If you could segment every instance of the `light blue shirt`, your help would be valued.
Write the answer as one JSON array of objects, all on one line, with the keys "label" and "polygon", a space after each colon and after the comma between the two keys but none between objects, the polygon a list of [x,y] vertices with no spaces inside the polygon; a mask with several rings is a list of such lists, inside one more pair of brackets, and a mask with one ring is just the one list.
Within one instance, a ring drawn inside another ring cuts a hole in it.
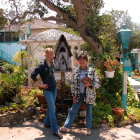
[{"label": "light blue shirt", "polygon": [[79,78],[80,80],[80,93],[84,93],[85,91],[85,87],[83,83],[82,84],[82,80],[85,76],[86,78],[86,71],[84,70],[80,70]]}]

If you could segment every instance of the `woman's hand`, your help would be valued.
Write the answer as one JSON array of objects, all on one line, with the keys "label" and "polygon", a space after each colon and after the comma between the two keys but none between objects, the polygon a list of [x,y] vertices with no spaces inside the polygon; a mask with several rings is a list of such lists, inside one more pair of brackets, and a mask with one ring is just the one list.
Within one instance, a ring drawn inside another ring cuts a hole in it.
[{"label": "woman's hand", "polygon": [[75,95],[73,98],[73,102],[74,104],[77,103],[77,99]]},{"label": "woman's hand", "polygon": [[47,89],[49,87],[47,86],[49,85],[40,83],[39,85],[38,83],[38,87],[41,89]]}]

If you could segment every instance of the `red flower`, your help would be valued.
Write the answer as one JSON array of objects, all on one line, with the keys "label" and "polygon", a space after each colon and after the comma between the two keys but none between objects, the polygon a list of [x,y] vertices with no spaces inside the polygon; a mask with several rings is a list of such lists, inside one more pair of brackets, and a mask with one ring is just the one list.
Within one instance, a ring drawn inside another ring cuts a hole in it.
[{"label": "red flower", "polygon": [[118,67],[116,66],[120,66],[120,62],[116,60],[107,59],[104,63],[105,68],[106,66],[107,71],[113,71]]}]

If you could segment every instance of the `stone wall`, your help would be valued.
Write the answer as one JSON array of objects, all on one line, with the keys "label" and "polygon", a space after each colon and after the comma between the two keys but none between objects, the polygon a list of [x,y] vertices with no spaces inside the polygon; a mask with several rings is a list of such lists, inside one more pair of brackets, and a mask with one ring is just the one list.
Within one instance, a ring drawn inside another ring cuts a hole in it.
[{"label": "stone wall", "polygon": [[11,126],[16,124],[21,123],[24,121],[31,119],[32,117],[35,113],[36,112],[34,107],[32,106],[31,106],[26,109],[26,110],[14,113],[12,113],[4,114],[0,115],[0,127],[3,126]]}]

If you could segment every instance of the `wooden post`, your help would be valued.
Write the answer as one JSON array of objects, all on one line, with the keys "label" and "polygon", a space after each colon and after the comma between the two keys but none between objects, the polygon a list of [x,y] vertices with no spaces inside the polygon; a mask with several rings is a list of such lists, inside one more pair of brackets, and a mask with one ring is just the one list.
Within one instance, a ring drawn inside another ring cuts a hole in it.
[{"label": "wooden post", "polygon": [[65,72],[61,72],[61,91],[60,104],[62,105],[63,104],[65,91],[64,89],[65,81]]},{"label": "wooden post", "polygon": [[28,87],[31,87],[31,77],[30,79],[31,73],[31,58],[30,60],[31,54],[31,48],[30,44],[28,45],[27,45],[28,59]]}]

